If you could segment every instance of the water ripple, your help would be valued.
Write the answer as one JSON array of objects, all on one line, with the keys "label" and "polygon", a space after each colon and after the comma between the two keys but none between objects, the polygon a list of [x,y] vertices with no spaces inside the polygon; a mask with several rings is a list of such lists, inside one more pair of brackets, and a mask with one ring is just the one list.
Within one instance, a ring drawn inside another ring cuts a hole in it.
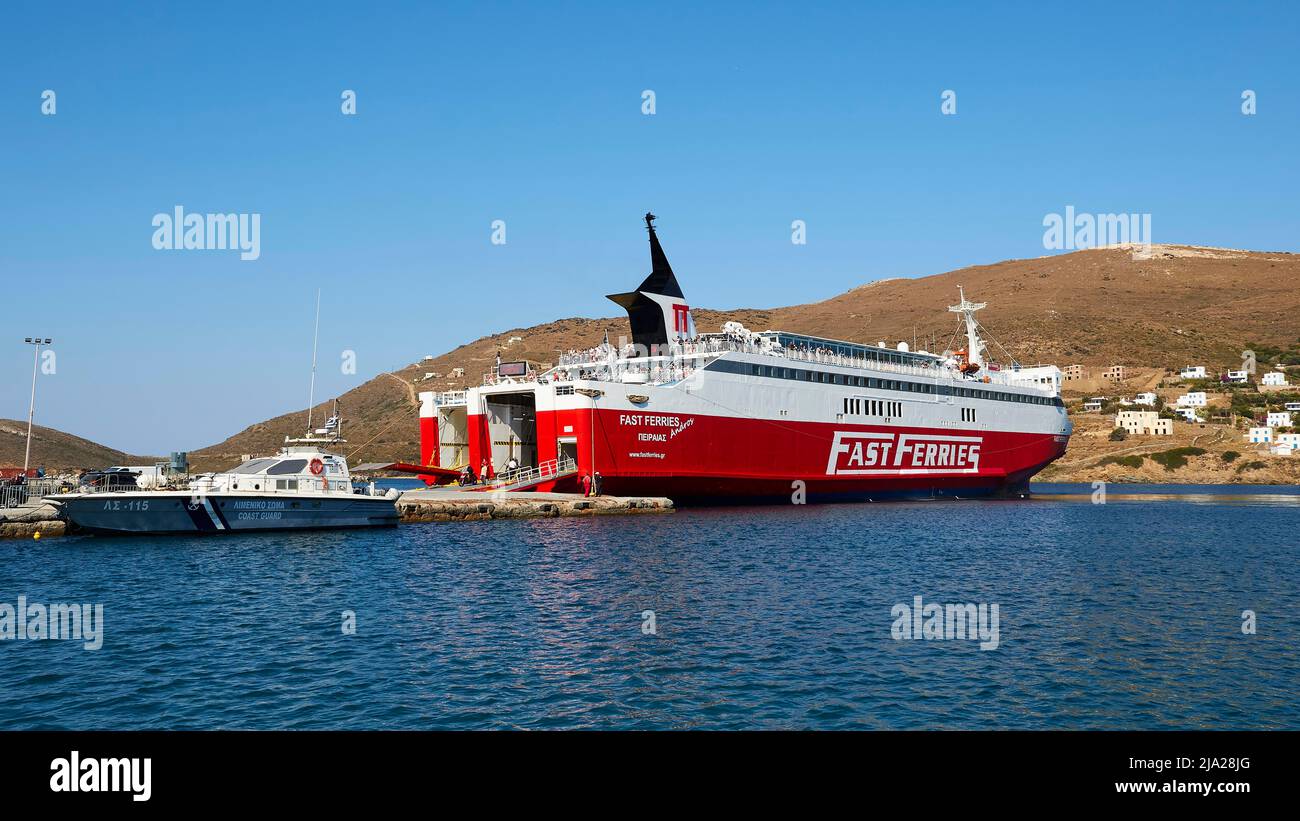
[{"label": "water ripple", "polygon": [[[87,651],[74,641],[0,641],[0,728],[519,728],[1299,728],[1297,510],[1293,493],[1197,490],[1186,502],[1111,488],[1114,504],[1088,505],[1086,486],[1022,502],[915,503],[685,511],[669,516],[424,525],[372,532],[159,539],[68,538],[39,544],[0,542],[0,602],[102,602],[107,626],[102,650]],[[895,641],[891,608],[918,595],[934,603],[999,603],[1000,647],[982,652],[974,641]],[[1258,635],[1241,634],[1241,612],[1258,613]],[[356,634],[342,632],[343,611],[355,612]],[[642,612],[654,611],[656,634],[644,634]]]}]

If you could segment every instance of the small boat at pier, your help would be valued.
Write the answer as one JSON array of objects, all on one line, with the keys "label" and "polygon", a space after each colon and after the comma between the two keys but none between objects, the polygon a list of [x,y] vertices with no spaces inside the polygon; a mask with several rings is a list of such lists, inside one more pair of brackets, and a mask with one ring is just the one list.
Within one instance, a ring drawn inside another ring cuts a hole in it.
[{"label": "small boat at pier", "polygon": [[152,490],[122,489],[113,485],[45,497],[58,504],[67,519],[83,530],[101,534],[231,533],[257,531],[322,529],[394,526],[400,520],[395,503],[401,492],[394,489],[380,491],[372,484],[354,488],[346,459],[323,448],[343,440],[308,437],[286,440],[285,446],[273,457],[252,458],[227,471],[201,474],[189,480],[187,487]]}]

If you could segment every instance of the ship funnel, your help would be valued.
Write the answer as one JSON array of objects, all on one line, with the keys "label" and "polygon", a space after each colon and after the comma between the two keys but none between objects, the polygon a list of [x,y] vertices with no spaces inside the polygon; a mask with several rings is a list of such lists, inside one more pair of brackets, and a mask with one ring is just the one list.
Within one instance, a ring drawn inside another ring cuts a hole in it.
[{"label": "ship funnel", "polygon": [[659,241],[653,222],[657,218],[651,213],[647,213],[644,218],[649,236],[652,270],[635,291],[611,295],[607,297],[625,309],[629,317],[634,345],[643,346],[648,351],[677,339],[688,339],[694,336],[695,330],[689,307]]}]

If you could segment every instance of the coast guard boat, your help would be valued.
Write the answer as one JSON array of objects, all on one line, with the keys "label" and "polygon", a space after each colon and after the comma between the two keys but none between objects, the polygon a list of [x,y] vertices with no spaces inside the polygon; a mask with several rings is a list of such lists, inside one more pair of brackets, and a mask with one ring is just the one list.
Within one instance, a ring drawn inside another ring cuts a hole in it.
[{"label": "coast guard boat", "polygon": [[[871,345],[774,330],[752,331],[735,322],[724,323],[721,333],[697,333],[690,309],[657,236],[653,214],[646,214],[652,270],[636,290],[608,296],[628,312],[632,343],[599,346],[562,355],[554,368],[535,370],[526,362],[502,363],[477,386],[464,391],[420,393],[421,463],[432,466],[472,465],[491,476],[506,464],[536,465],[542,480],[529,489],[574,491],[582,477],[600,475],[605,492],[617,495],[663,495],[677,502],[760,501],[787,503],[801,494],[806,501],[1023,495],[1031,477],[1065,452],[1072,428],[1060,395],[1062,373],[1053,365],[1024,366],[990,360],[975,314],[985,306],[959,293],[956,339],[964,334],[964,346],[940,353]],[[577,464],[573,471],[540,470],[555,464]]]},{"label": "coast guard boat", "polygon": [[90,532],[104,534],[155,534],[218,533],[392,526],[398,524],[397,490],[377,491],[372,484],[354,489],[346,459],[323,448],[342,442],[337,414],[323,426],[296,440],[286,437],[285,445],[275,456],[251,458],[230,470],[197,475],[184,488],[151,490],[116,490],[112,487],[45,497],[59,504],[69,521]]}]

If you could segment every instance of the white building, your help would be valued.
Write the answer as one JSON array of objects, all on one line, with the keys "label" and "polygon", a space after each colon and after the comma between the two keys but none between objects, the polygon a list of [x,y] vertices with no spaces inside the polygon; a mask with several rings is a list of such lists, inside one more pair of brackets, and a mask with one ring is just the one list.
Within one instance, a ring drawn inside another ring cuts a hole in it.
[{"label": "white building", "polygon": [[1173,420],[1162,418],[1154,411],[1120,411],[1116,417],[1116,427],[1125,429],[1131,435],[1173,435]]},{"label": "white building", "polygon": [[1247,435],[1248,441],[1253,444],[1264,444],[1273,442],[1273,430],[1269,427],[1251,427]]},{"label": "white building", "polygon": [[1248,381],[1248,372],[1243,370],[1228,370],[1226,374],[1224,381],[1230,383],[1244,383]]},{"label": "white building", "polygon": [[1185,366],[1180,373],[1181,379],[1203,379],[1207,378],[1207,374],[1205,366],[1198,365],[1196,366]]},{"label": "white building", "polygon": [[1300,433],[1285,433],[1276,435],[1276,444],[1280,446],[1288,448],[1292,454],[1300,449]]},{"label": "white building", "polygon": [[1285,373],[1278,371],[1272,371],[1263,375],[1262,384],[1268,386],[1284,387],[1289,385],[1286,380]]},{"label": "white building", "polygon": [[1100,412],[1103,402],[1097,399],[1091,399],[1083,402],[1083,410],[1086,412]]},{"label": "white building", "polygon": [[1191,422],[1198,422],[1202,421],[1197,414],[1195,409],[1191,407],[1177,407],[1172,409],[1177,413],[1183,416],[1186,421]]},{"label": "white building", "polygon": [[1176,404],[1180,407],[1194,408],[1207,406],[1207,394],[1203,391],[1197,391],[1188,393],[1178,397]]},{"label": "white building", "polygon": [[1284,409],[1288,411],[1295,412],[1300,412],[1300,402],[1288,402],[1284,404]]},{"label": "white building", "polygon": [[1136,395],[1133,401],[1133,404],[1153,407],[1156,403],[1157,395],[1153,392],[1144,392]]},{"label": "white building", "polygon": [[1268,412],[1265,424],[1269,427],[1291,427],[1293,424],[1291,412],[1285,411],[1279,412]]}]

